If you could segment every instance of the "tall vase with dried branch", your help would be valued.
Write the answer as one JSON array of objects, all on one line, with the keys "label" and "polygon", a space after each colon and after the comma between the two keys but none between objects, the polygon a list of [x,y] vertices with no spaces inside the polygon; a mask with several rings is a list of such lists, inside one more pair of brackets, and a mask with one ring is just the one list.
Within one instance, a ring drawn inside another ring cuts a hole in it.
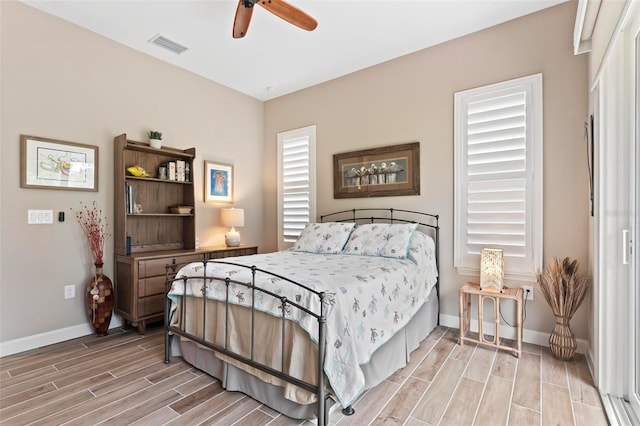
[{"label": "tall vase with dried branch", "polygon": [[75,212],[78,221],[86,237],[89,244],[95,267],[95,274],[86,286],[85,293],[86,310],[95,332],[99,336],[107,335],[113,308],[113,288],[111,280],[103,273],[103,258],[105,242],[110,235],[107,231],[106,218],[102,218],[102,211],[98,209],[94,200],[91,208],[81,202],[82,209]]},{"label": "tall vase with dried branch", "polygon": [[573,358],[577,347],[576,339],[569,325],[571,319],[584,299],[590,284],[590,280],[587,276],[578,274],[579,262],[567,257],[563,259],[554,258],[541,273],[537,274],[537,281],[544,296],[551,308],[556,318],[556,323],[549,340],[549,347],[554,356],[562,360],[569,360]]}]

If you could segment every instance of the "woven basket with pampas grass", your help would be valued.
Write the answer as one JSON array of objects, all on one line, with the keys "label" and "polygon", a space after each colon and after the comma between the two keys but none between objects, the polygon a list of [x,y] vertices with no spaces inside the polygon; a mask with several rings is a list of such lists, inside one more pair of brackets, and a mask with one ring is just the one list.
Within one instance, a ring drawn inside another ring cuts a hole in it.
[{"label": "woven basket with pampas grass", "polygon": [[537,281],[544,296],[551,308],[556,318],[556,323],[549,340],[550,349],[554,356],[562,360],[570,360],[574,356],[577,346],[576,338],[569,326],[569,322],[586,296],[590,281],[588,277],[578,274],[579,262],[567,257],[563,259],[555,258],[546,267],[542,273],[537,274]]}]

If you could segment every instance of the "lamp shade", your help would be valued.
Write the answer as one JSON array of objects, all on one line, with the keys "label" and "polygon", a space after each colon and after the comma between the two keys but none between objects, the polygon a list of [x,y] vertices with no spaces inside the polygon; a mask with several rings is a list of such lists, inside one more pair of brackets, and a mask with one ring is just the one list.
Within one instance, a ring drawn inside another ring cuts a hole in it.
[{"label": "lamp shade", "polygon": [[491,291],[502,292],[504,277],[504,265],[503,250],[499,249],[483,248],[481,255],[481,265],[480,288],[482,290],[487,290]]},{"label": "lamp shade", "polygon": [[244,209],[224,208],[220,212],[222,225],[231,228],[225,235],[225,244],[229,247],[235,247],[239,246],[241,241],[239,232],[234,228],[244,226]]},{"label": "lamp shade", "polygon": [[228,208],[223,208],[220,213],[221,217],[221,222],[223,226],[230,227],[240,227],[244,226],[244,209]]}]

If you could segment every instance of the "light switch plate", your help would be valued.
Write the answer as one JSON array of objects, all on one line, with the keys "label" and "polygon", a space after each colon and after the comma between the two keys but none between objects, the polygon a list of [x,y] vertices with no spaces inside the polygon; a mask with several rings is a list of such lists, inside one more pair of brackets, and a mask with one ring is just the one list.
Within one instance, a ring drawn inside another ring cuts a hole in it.
[{"label": "light switch plate", "polygon": [[53,210],[36,210],[28,209],[28,224],[53,224]]}]

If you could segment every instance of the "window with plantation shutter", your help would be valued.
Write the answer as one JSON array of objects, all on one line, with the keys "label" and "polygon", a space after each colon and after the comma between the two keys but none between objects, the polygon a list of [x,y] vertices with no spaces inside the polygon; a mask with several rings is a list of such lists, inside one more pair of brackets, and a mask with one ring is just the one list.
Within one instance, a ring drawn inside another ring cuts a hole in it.
[{"label": "window with plantation shutter", "polygon": [[482,248],[503,248],[506,278],[529,281],[534,280],[536,272],[542,266],[542,74],[531,76],[461,92],[455,93],[455,190],[454,265],[461,274],[478,275]]},{"label": "window with plantation shutter", "polygon": [[316,125],[279,133],[277,142],[278,148],[278,250],[283,250],[291,246],[296,240],[306,225],[315,219],[315,147]]}]

